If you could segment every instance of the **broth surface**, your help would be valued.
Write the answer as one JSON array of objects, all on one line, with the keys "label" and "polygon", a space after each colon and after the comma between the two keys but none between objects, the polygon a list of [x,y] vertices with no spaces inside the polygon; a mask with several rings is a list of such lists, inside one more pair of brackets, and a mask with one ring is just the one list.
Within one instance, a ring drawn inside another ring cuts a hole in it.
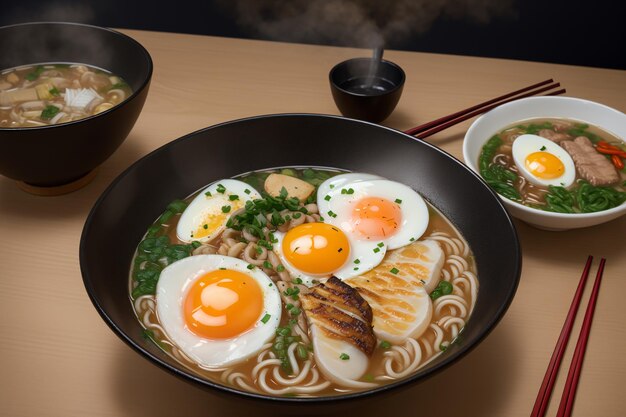
[{"label": "broth surface", "polygon": [[0,77],[0,127],[10,128],[36,127],[76,121],[103,112],[121,103],[132,94],[132,90],[126,82],[118,76],[99,68],[83,64],[69,63],[41,63],[4,70]]},{"label": "broth surface", "polygon": [[[409,376],[444,352],[449,345],[455,341],[470,315],[477,297],[478,285],[473,255],[463,237],[439,211],[427,202],[430,219],[427,230],[419,240],[428,239],[437,241],[446,255],[440,278],[450,283],[451,294],[441,296],[433,301],[433,315],[430,326],[418,339],[407,340],[404,344],[393,345],[379,340],[370,361],[370,366],[360,382],[367,384],[372,388]],[[317,369],[315,362],[309,357],[311,364],[309,372],[299,385],[305,387],[297,390],[281,381],[295,376],[279,366],[275,366],[266,374],[254,371],[274,355],[272,342],[258,354],[243,362],[224,369],[210,370],[202,368],[185,356],[166,335],[160,325],[153,295],[137,290],[142,285],[134,278],[140,270],[143,259],[136,256],[128,287],[138,319],[145,328],[145,336],[153,341],[170,356],[195,373],[209,380],[248,391],[281,396],[321,396],[336,395],[363,390],[367,388],[347,388],[334,383],[327,384],[321,388],[308,391],[307,387],[321,386],[325,379]],[[306,179],[311,184],[317,186],[327,178],[346,171],[303,168],[285,168],[281,170],[270,170],[246,174],[233,178],[241,180],[258,190],[262,190],[265,179],[271,172],[280,172]],[[193,248],[178,239],[176,231],[180,213],[174,213],[176,204],[172,203],[164,214],[153,225],[147,236],[166,236],[172,247],[185,248],[192,255],[203,248]],[[280,327],[285,327],[294,322],[287,306],[283,301]],[[198,192],[184,199],[186,203],[191,202]],[[307,365],[305,360],[300,371],[302,374]],[[272,375],[272,371],[278,373],[279,379]],[[310,200],[315,201],[315,193]]]}]

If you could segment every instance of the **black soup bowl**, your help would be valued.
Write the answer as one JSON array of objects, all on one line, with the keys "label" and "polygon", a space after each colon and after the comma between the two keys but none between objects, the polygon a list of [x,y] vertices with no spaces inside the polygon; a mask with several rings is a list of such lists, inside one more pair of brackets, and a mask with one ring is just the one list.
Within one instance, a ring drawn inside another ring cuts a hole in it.
[{"label": "black soup bowl", "polygon": [[394,63],[386,60],[377,62],[370,58],[354,58],[342,62],[334,66],[329,73],[330,88],[334,100],[339,110],[344,116],[378,123],[383,121],[392,113],[400,99],[406,77],[401,67]]},{"label": "black soup bowl", "polygon": [[[167,144],[139,160],[118,177],[97,201],[86,221],[80,243],[80,265],[86,290],[100,316],[121,339],[154,364],[201,387],[279,402],[330,402],[385,393],[423,380],[459,360],[485,338],[503,316],[515,294],[521,270],[520,249],[515,229],[499,198],[477,175],[456,159],[434,146],[392,129],[361,121],[332,116],[294,114],[263,116],[229,122],[195,132]],[[480,287],[477,301],[460,339],[434,360],[406,379],[365,392],[313,398],[274,397],[246,392],[204,379],[186,368],[143,337],[143,329],[135,315],[129,296],[129,271],[135,250],[148,228],[172,200],[186,197],[212,182],[250,171],[284,166],[322,166],[376,174],[409,185],[442,212],[466,238],[475,256]]]},{"label": "black soup bowl", "polygon": [[40,127],[14,128],[0,128],[0,174],[27,184],[39,187],[56,187],[76,181],[85,176],[105,161],[123,142],[134,125],[143,107],[148,91],[153,69],[151,57],[144,47],[132,38],[112,30],[94,26],[70,23],[27,23],[0,27],[0,70],[31,64],[52,62],[65,63],[83,63],[109,71],[125,80],[133,90],[133,94],[117,106],[96,115],[72,122]]}]

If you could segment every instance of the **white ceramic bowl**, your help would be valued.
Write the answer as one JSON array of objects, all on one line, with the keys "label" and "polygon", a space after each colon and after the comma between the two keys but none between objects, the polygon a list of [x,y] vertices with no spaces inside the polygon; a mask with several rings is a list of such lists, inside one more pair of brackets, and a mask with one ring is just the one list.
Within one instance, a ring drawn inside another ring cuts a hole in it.
[{"label": "white ceramic bowl", "polygon": [[[466,164],[473,170],[478,173],[478,158],[483,146],[489,138],[506,127],[517,122],[534,118],[567,118],[598,126],[626,141],[626,114],[604,105],[590,101],[576,98],[564,97],[531,97],[505,104],[494,109],[475,120],[466,133],[463,145],[463,156]],[[594,213],[566,214],[549,212],[531,208],[518,203],[501,196],[506,207],[513,216],[539,228],[550,230],[565,230],[592,226],[612,220],[626,214],[626,203],[611,209]]]}]

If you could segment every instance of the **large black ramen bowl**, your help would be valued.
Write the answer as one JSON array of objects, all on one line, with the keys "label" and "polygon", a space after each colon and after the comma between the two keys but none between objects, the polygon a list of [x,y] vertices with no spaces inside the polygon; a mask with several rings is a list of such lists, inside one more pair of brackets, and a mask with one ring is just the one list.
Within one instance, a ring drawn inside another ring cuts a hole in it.
[{"label": "large black ramen bowl", "polygon": [[20,128],[0,128],[0,174],[30,185],[40,187],[56,187],[76,181],[84,177],[101,164],[123,143],[139,116],[148,92],[153,67],[151,58],[146,49],[130,37],[109,29],[73,23],[30,23],[0,27],[0,70],[29,64],[51,62],[82,63],[102,68],[122,77],[132,88],[133,94],[122,103],[97,115],[80,120],[51,126]]},{"label": "large black ramen bowl", "polygon": [[[104,320],[122,340],[154,364],[201,387],[282,402],[320,402],[361,397],[386,392],[421,381],[459,360],[485,338],[503,316],[515,294],[521,270],[520,249],[515,229],[499,198],[479,177],[460,162],[434,146],[397,131],[365,122],[338,117],[315,115],[273,115],[233,121],[201,130],[167,144],[141,159],[119,176],[97,201],[86,222],[80,244],[80,265],[86,289],[94,305]],[[244,392],[203,379],[188,370],[143,337],[143,330],[134,313],[129,297],[129,270],[135,249],[147,229],[173,199],[185,197],[211,182],[253,170],[295,165],[335,167],[354,171],[373,173],[409,185],[447,216],[466,238],[475,255],[480,285],[477,302],[460,340],[436,359],[407,379],[364,392],[339,396],[312,398],[278,398]]]}]

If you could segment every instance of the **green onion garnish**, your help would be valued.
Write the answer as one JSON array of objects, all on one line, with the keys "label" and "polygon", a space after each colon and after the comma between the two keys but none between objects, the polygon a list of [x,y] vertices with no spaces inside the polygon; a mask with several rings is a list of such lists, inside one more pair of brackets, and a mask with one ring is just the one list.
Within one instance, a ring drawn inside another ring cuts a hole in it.
[{"label": "green onion garnish", "polygon": [[385,340],[380,343],[380,347],[383,349],[387,349],[391,348],[391,343]]},{"label": "green onion garnish", "polygon": [[402,203],[402,200],[400,199],[395,199],[395,203],[400,204]]},{"label": "green onion garnish", "polygon": [[394,267],[395,268],[393,268],[388,272],[394,273],[392,274],[396,274],[400,271],[398,269]]},{"label": "green onion garnish", "polygon": [[324,198],[324,200],[329,201],[331,200],[331,196],[330,195],[326,195]]},{"label": "green onion garnish", "polygon": [[250,190],[246,188],[244,191],[246,194],[250,194],[252,192]]},{"label": "green onion garnish", "polygon": [[276,271],[279,272],[283,272],[285,269],[283,265],[279,265],[276,267]]},{"label": "green onion garnish", "polygon": [[261,320],[261,323],[262,321],[265,325],[268,322],[271,317],[271,315],[269,314],[265,314]]},{"label": "green onion garnish", "polygon": [[230,201],[234,201],[239,199],[239,196],[234,194],[232,195],[230,195],[229,198]]},{"label": "green onion garnish", "polygon": [[226,189],[222,184],[218,184],[216,190],[218,193],[225,194],[223,193],[227,190]]},{"label": "green onion garnish", "polygon": [[349,355],[345,353],[340,353],[342,354],[338,357],[342,360],[349,360],[350,358],[350,356]]},{"label": "green onion garnish", "polygon": [[231,208],[231,206],[229,205],[225,205],[221,207],[221,209],[223,213],[227,213],[230,212]]},{"label": "green onion garnish", "polygon": [[247,269],[252,270],[256,267],[255,266],[251,264],[248,264],[247,267]]}]

